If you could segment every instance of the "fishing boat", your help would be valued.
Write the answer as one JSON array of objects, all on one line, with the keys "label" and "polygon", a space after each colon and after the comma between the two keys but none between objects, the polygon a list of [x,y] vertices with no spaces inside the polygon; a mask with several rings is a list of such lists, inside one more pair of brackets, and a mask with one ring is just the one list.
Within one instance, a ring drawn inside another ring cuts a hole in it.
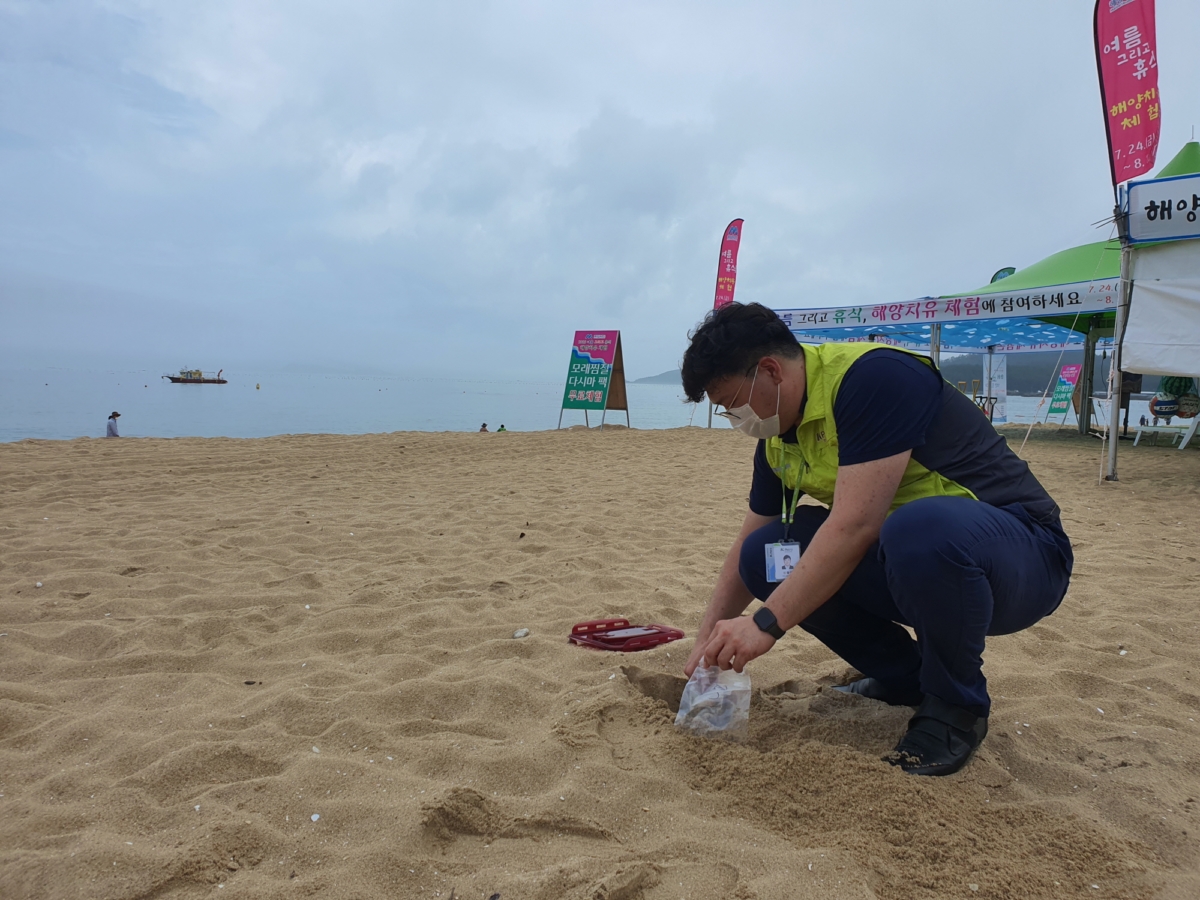
[{"label": "fishing boat", "polygon": [[194,369],[181,369],[178,375],[163,375],[162,377],[168,379],[171,383],[196,384],[226,384],[227,380],[222,378],[223,369],[219,370],[215,376],[206,374],[200,370]]}]

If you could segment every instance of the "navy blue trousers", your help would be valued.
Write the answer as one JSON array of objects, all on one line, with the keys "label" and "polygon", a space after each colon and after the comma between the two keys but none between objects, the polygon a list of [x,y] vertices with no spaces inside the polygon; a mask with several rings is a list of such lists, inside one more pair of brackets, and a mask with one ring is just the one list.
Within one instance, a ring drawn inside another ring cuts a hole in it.
[{"label": "navy blue trousers", "polygon": [[[1020,506],[999,508],[969,498],[931,497],[908,503],[888,516],[878,539],[840,589],[799,625],[860,672],[902,689],[916,688],[985,716],[991,706],[981,662],[987,636],[1019,632],[1056,610],[1067,590],[1073,559],[1065,533],[1033,521]],[[766,581],[764,545],[782,540],[782,524],[777,521],[750,534],[742,545],[740,577],[755,597],[765,601],[777,585]],[[805,549],[830,512],[822,507],[800,506],[789,535]],[[898,622],[912,627],[917,635],[915,642]]]}]

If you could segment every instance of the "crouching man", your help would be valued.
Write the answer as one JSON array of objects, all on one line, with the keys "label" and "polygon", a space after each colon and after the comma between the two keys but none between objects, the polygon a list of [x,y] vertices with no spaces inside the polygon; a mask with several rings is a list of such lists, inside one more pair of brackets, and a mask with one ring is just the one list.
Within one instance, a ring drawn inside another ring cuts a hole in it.
[{"label": "crouching man", "polygon": [[[987,636],[1019,632],[1055,611],[1068,587],[1074,557],[1054,501],[970,399],[943,380],[929,358],[872,343],[801,346],[775,313],[759,304],[734,304],[710,314],[693,335],[682,364],[683,389],[693,403],[707,396],[734,426],[757,441],[747,515],[724,563],[684,672],[690,676],[700,660],[740,671],[798,625],[867,677],[838,688],[888,703],[917,707],[906,733],[886,760],[913,774],[946,776],[962,768],[986,736],[990,702],[981,662]],[[755,597],[766,602],[751,616],[741,616]],[[802,493],[823,505],[796,505]]]}]

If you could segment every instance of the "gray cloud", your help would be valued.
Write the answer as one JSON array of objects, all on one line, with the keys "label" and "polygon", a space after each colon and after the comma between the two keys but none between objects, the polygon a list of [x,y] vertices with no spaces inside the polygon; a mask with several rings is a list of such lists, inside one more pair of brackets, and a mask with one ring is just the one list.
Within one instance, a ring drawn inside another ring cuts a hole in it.
[{"label": "gray cloud", "polygon": [[[710,306],[720,230],[735,215],[746,218],[738,296],[781,306],[899,300],[977,286],[1001,265],[1025,265],[1066,246],[1106,236],[1088,227],[1112,206],[1091,44],[1091,2],[774,4],[324,3],[9,2],[0,4],[0,345],[9,360],[56,365],[100,352],[130,366],[234,366],[288,361],[426,372],[476,365],[495,375],[558,377],[574,328],[621,327],[632,374],[659,372],[679,359],[686,331]],[[1188,137],[1199,98],[1193,52],[1200,30],[1185,0],[1158,0],[1166,160]]]}]

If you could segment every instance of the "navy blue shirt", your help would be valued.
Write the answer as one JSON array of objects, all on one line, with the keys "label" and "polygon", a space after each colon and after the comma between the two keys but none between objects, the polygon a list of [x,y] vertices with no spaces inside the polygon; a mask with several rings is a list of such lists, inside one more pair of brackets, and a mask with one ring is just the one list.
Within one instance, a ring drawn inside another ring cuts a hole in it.
[{"label": "navy blue shirt", "polygon": [[[981,500],[998,507],[1019,504],[1035,521],[1058,525],[1059,508],[978,407],[923,360],[911,354],[882,347],[860,357],[848,369],[835,396],[832,414],[838,436],[839,465],[847,466],[886,458],[910,450],[916,462],[971,490]],[[780,516],[783,502],[781,481],[768,465],[762,440],[755,451],[753,479],[749,499],[750,510],[762,516]],[[795,442],[794,428],[781,436],[785,442]]]}]

